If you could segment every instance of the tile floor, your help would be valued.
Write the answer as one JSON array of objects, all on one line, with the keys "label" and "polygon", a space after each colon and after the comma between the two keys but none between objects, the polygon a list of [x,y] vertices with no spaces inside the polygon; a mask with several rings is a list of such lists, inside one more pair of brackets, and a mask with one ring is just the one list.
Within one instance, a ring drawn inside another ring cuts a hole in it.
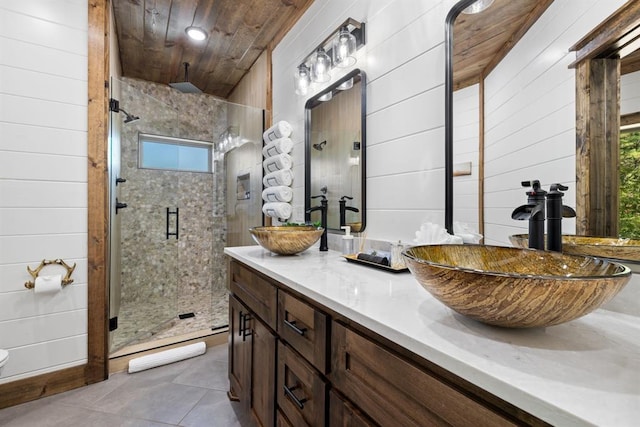
[{"label": "tile floor", "polygon": [[107,381],[23,404],[0,410],[0,427],[72,427],[79,426],[104,427],[159,427],[173,426],[194,427],[241,426],[234,410],[237,404],[228,400],[226,393],[228,389],[227,364],[227,344],[208,348],[206,353],[201,356],[133,374],[124,372],[112,374]]}]

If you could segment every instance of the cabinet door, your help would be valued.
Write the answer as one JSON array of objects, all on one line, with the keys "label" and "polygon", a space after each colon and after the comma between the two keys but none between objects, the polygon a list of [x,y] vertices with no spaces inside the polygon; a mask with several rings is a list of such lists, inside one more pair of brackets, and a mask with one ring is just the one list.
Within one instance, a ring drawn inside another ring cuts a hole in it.
[{"label": "cabinet door", "polygon": [[259,319],[255,318],[251,320],[252,334],[252,357],[251,402],[252,411],[255,418],[261,426],[273,426],[275,421],[275,402],[276,342],[276,337]]},{"label": "cabinet door", "polygon": [[372,427],[377,425],[372,422],[352,405],[347,401],[341,398],[334,390],[330,391],[329,416],[329,427]]},{"label": "cabinet door", "polygon": [[334,386],[352,401],[375,422],[382,425],[423,426],[511,426],[515,424],[434,376],[403,359],[381,346],[338,323],[334,322],[332,326],[332,371],[330,378]]},{"label": "cabinet door", "polygon": [[230,385],[230,398],[237,400],[241,403],[243,411],[248,411],[250,407],[251,365],[251,336],[248,332],[249,311],[235,297],[229,296],[229,334],[228,369]]},{"label": "cabinet door", "polygon": [[324,381],[311,365],[306,362],[303,358],[279,341],[278,346],[278,374],[276,395],[278,406],[292,425],[297,427],[308,426],[325,426],[325,419],[326,385]]}]

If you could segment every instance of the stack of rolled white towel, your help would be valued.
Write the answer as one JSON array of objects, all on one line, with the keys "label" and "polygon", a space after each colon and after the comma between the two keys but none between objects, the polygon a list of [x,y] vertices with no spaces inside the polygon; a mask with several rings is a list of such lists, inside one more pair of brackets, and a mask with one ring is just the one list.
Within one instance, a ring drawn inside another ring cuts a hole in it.
[{"label": "stack of rolled white towel", "polygon": [[262,209],[265,215],[282,220],[290,218],[292,214],[292,208],[290,202],[294,196],[290,187],[293,180],[292,159],[289,154],[294,146],[290,136],[293,128],[287,121],[279,121],[263,133],[264,146],[263,153],[265,159],[263,163],[264,174],[263,183],[266,188],[262,191],[262,197],[265,202]]}]

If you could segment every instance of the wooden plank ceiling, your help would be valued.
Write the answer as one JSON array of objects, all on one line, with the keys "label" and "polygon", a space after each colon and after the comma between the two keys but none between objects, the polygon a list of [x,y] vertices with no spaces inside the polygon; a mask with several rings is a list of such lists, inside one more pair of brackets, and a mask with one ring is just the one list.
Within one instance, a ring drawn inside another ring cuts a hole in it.
[{"label": "wooden plank ceiling", "polygon": [[[454,25],[454,89],[458,90],[479,82],[485,76],[489,74],[526,32],[540,17],[554,0],[494,0],[493,4],[483,12],[471,15],[460,14]],[[622,59],[621,66],[621,73],[625,74],[640,70],[640,50],[632,53]]]},{"label": "wooden plank ceiling", "polygon": [[[226,98],[259,56],[271,42],[277,43],[310,4],[314,0],[113,0],[115,23],[123,75],[129,77],[165,84],[184,81],[184,62],[189,62],[189,81],[206,93]],[[193,25],[205,29],[209,35],[205,41],[197,42],[188,39],[184,29]]]},{"label": "wooden plank ceiling", "polygon": [[460,14],[457,18],[454,25],[454,62],[454,88],[457,90],[477,83],[493,69],[537,20],[554,0],[494,0],[493,4],[483,12],[476,14]]}]

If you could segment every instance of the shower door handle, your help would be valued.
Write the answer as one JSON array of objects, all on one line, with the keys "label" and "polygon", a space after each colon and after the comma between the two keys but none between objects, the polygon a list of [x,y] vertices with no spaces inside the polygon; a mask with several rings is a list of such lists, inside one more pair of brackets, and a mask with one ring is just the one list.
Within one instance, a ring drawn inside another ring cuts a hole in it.
[{"label": "shower door handle", "polygon": [[116,197],[115,210],[116,215],[118,214],[118,210],[121,209],[127,208],[129,206],[125,203],[119,202],[117,198]]},{"label": "shower door handle", "polygon": [[[172,212],[168,206],[166,209],[166,239],[170,239],[170,236],[175,236],[177,241],[179,238],[179,208],[176,207],[175,211]],[[175,215],[176,218],[175,223],[175,232],[170,232],[170,215]]]}]

